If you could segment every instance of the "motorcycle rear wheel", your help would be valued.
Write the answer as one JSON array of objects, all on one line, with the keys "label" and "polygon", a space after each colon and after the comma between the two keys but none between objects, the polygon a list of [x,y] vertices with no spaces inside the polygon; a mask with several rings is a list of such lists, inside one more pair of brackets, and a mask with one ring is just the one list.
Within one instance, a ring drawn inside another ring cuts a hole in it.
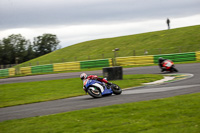
[{"label": "motorcycle rear wheel", "polygon": [[95,90],[89,88],[88,90],[88,94],[94,98],[98,98],[102,97],[101,91],[97,88],[95,88]]}]

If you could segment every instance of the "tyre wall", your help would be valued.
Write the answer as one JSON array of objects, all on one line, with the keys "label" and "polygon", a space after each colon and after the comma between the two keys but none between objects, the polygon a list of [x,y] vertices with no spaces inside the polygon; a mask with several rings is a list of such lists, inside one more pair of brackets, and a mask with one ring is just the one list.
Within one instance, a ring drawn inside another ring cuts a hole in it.
[{"label": "tyre wall", "polygon": [[82,61],[80,63],[81,69],[91,68],[102,67],[109,67],[110,66],[110,62],[109,59],[102,59],[100,60],[96,60]]},{"label": "tyre wall", "polygon": [[136,56],[122,57],[117,57],[116,60],[117,65],[121,66],[125,66],[140,65],[149,65],[154,64],[154,57],[150,55],[151,56]]},{"label": "tyre wall", "polygon": [[196,60],[199,61],[200,61],[200,51],[196,52]]},{"label": "tyre wall", "polygon": [[59,63],[53,64],[53,71],[56,72],[60,71],[75,70],[80,70],[80,62],[67,62],[65,63]]},{"label": "tyre wall", "polygon": [[14,76],[15,74],[15,68],[10,68],[8,69],[0,69],[0,77],[10,76]]},{"label": "tyre wall", "polygon": [[154,55],[154,63],[157,64],[158,62],[159,57],[163,57],[163,58],[172,60],[174,62],[180,62],[191,61],[195,61],[196,59],[196,53],[194,52],[189,52],[187,53],[182,53],[168,54],[158,55]]}]

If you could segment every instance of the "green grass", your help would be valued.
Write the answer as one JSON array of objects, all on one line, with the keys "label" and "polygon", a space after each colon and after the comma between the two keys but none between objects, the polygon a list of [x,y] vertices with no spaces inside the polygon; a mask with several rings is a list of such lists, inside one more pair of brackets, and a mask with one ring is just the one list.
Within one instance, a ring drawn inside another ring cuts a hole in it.
[{"label": "green grass", "polygon": [[[82,89],[83,86],[81,81],[80,78],[73,78],[71,79],[64,79],[56,80],[42,81],[32,82],[22,83],[4,84],[0,85],[0,107],[12,106],[15,105],[31,103],[59,99],[77,96],[81,95],[85,95],[85,93]],[[113,84],[114,83],[118,84],[121,88],[125,88],[134,86],[138,86],[142,84],[142,83],[149,82],[161,79],[164,77],[161,75],[142,74],[144,75],[124,75],[124,79],[122,80],[113,81]]]},{"label": "green grass", "polygon": [[63,113],[46,116],[42,116],[22,119],[16,120],[11,120],[0,123],[1,133],[66,133],[200,133],[200,107],[199,103],[200,99],[200,93],[195,94],[191,94],[161,99],[131,103],[101,107],[82,110]]},{"label": "green grass", "polygon": [[[166,30],[146,33],[133,35],[124,36],[112,38],[101,39],[89,41],[84,42],[63,48],[61,49],[45,55],[22,64],[20,66],[36,65],[39,63],[40,65],[47,64],[73,61],[77,60],[78,61],[84,60],[93,59],[112,58],[114,55],[112,51],[113,49],[118,48],[121,50],[117,52],[117,56],[133,56],[133,51],[134,49],[137,55],[144,55],[144,49],[147,50],[149,55],[164,54],[170,53],[189,52],[200,51],[200,25],[195,26],[185,27],[181,28]],[[88,59],[88,54],[90,56]]]}]

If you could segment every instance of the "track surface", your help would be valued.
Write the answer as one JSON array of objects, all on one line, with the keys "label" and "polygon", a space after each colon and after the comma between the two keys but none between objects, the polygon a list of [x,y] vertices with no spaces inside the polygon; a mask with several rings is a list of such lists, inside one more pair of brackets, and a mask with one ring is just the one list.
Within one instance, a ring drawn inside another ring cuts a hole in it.
[{"label": "track surface", "polygon": [[[189,73],[195,75],[191,78],[174,82],[157,85],[145,86],[131,89],[123,91],[121,95],[115,97],[115,95],[97,99],[92,99],[89,95],[70,98],[52,101],[37,103],[17,106],[2,108],[0,108],[0,121],[30,117],[53,114],[70,111],[90,108],[110,105],[141,101],[168,97],[185,94],[195,93],[200,92],[200,63],[193,64],[180,64],[176,66],[180,73]],[[24,82],[37,81],[46,80],[59,79],[77,77],[79,76],[81,72],[71,73],[53,74],[37,76],[33,76],[14,78],[4,79],[0,79],[0,84],[19,82]],[[160,74],[158,66],[150,66],[148,67],[129,68],[123,69],[123,74]],[[96,71],[86,72],[89,74],[93,74],[102,75],[102,70]]]}]

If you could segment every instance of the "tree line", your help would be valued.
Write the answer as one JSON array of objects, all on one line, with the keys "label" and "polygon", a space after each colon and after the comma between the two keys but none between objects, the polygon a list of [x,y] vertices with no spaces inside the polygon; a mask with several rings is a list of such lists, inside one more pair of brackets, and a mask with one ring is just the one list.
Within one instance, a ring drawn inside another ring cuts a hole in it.
[{"label": "tree line", "polygon": [[43,34],[42,36],[34,37],[33,43],[32,43],[20,34],[13,34],[4,39],[0,40],[0,65],[4,65],[11,64],[21,63],[35,58],[46,54],[54,51],[60,48],[59,41],[56,35],[50,34]]}]

